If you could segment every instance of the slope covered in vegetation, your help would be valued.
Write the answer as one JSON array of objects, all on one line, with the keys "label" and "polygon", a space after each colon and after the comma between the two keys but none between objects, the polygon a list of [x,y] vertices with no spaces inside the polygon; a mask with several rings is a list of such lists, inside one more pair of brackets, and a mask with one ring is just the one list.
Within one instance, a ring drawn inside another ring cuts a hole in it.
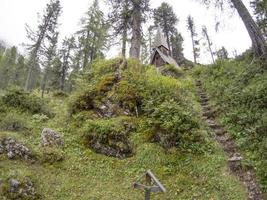
[{"label": "slope covered in vegetation", "polygon": [[243,163],[244,167],[253,167],[256,171],[259,180],[260,180],[262,188],[266,191],[267,187],[267,173],[266,169],[267,163],[267,114],[267,72],[266,64],[259,62],[251,63],[251,58],[243,58],[231,61],[218,61],[215,65],[200,67],[195,70],[195,75],[202,80],[207,91],[212,101],[216,116],[235,140],[242,152],[245,158]]},{"label": "slope covered in vegetation", "polygon": [[[208,129],[201,121],[200,106],[196,98],[194,80],[169,66],[162,71],[168,76],[162,76],[154,67],[142,65],[132,60],[113,59],[115,60],[99,61],[95,62],[91,70],[80,79],[78,91],[68,98],[49,96],[41,105],[45,107],[44,112],[33,112],[24,106],[28,101],[35,102],[38,98],[31,94],[15,91],[8,92],[1,97],[1,110],[12,110],[26,129],[7,129],[2,125],[1,132],[1,142],[5,138],[12,137],[21,144],[27,146],[32,153],[32,159],[26,160],[21,157],[17,157],[10,160],[6,154],[0,154],[1,195],[6,199],[15,199],[14,194],[10,195],[10,182],[11,178],[19,180],[23,183],[29,178],[36,189],[36,194],[32,199],[125,199],[142,199],[144,194],[131,188],[132,183],[147,170],[151,169],[166,187],[169,193],[155,195],[152,199],[246,199],[246,193],[242,185],[229,173],[225,155],[219,147],[212,139]],[[63,148],[47,148],[40,145],[41,138],[40,133],[44,127],[50,127],[60,132],[64,139],[65,144]],[[0,115],[2,124],[6,115]],[[10,102],[16,102],[19,97],[19,106]],[[9,102],[3,100],[8,96]],[[21,196],[25,199],[30,197]]]}]

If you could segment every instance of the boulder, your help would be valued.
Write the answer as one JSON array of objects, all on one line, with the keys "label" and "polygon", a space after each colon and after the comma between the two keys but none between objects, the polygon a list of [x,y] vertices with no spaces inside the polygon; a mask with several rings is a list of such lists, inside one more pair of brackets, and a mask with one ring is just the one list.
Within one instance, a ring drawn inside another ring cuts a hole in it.
[{"label": "boulder", "polygon": [[13,193],[18,192],[19,191],[20,183],[18,180],[14,179],[10,179],[9,184],[10,186],[9,191]]},{"label": "boulder", "polygon": [[4,193],[8,200],[9,199],[37,199],[38,195],[37,194],[34,186],[31,180],[27,178],[22,179],[24,180],[18,180],[13,178],[8,180],[8,186],[6,189],[5,193]]},{"label": "boulder", "polygon": [[112,136],[108,138],[92,137],[88,137],[89,141],[89,147],[95,151],[97,153],[103,154],[107,156],[110,156],[115,157],[120,159],[124,159],[133,155],[133,150],[132,146],[128,140],[128,138],[127,137],[123,135],[118,135],[120,136]]},{"label": "boulder", "polygon": [[59,147],[64,145],[64,142],[60,134],[49,128],[44,128],[41,134],[41,140],[42,146],[46,147],[47,146],[55,146]]},{"label": "boulder", "polygon": [[3,154],[5,151],[4,147],[1,143],[0,145],[0,154]]},{"label": "boulder", "polygon": [[31,157],[32,159],[32,152],[25,146],[19,143],[14,139],[10,137],[3,139],[1,146],[0,147],[0,153],[6,153],[9,159],[13,159],[17,157],[24,158],[22,159],[29,160]]}]

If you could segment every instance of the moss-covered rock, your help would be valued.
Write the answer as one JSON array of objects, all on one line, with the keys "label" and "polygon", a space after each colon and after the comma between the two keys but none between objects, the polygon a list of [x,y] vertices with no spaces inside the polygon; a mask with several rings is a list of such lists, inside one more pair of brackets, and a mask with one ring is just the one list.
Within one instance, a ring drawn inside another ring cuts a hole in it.
[{"label": "moss-covered rock", "polygon": [[133,145],[129,142],[129,134],[135,130],[134,125],[131,118],[116,118],[108,120],[99,120],[95,121],[91,120],[87,120],[82,130],[87,145],[92,149],[98,153],[101,153],[105,155],[121,158],[130,157],[133,153]]},{"label": "moss-covered rock", "polygon": [[[121,60],[115,59],[113,60],[101,61],[95,62],[90,72],[90,80],[87,75],[81,83],[80,90],[74,95],[71,98],[70,108],[71,112],[71,121],[86,134],[88,146],[96,151],[96,152],[118,157],[124,157],[128,154],[132,154],[129,136],[125,131],[123,126],[118,124],[118,119],[122,117],[136,117],[143,118],[144,124],[141,131],[151,132],[151,141],[159,143],[167,149],[174,147],[182,148],[184,151],[193,147],[197,152],[198,146],[205,142],[201,138],[201,134],[197,133],[198,123],[192,101],[192,85],[190,80],[184,79],[178,80],[177,78],[182,74],[180,70],[166,65],[165,70],[167,76],[161,74],[152,66],[145,66],[133,60],[128,60],[124,68],[120,68]],[[194,143],[193,146],[187,144]],[[108,65],[111,65],[109,69]]]}]

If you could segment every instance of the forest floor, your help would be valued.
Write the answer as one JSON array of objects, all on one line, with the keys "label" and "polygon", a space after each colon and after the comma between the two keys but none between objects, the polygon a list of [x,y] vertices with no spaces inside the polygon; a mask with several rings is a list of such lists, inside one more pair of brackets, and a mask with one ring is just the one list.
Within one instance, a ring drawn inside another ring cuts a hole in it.
[{"label": "forest floor", "polygon": [[[202,109],[208,109],[207,98],[201,89],[199,98],[198,88],[190,74],[186,74],[186,78],[192,86],[192,99],[200,125],[198,130],[205,138],[208,148],[202,153],[197,154],[189,151],[183,152],[177,148],[165,149],[157,143],[147,142],[147,132],[137,132],[129,137],[134,146],[134,155],[126,159],[120,159],[99,154],[87,147],[81,139],[80,130],[69,125],[69,117],[68,99],[64,97],[57,97],[47,94],[45,98],[54,114],[53,118],[45,120],[36,120],[36,116],[23,113],[23,119],[29,127],[26,132],[0,130],[0,138],[11,137],[30,148],[37,157],[37,161],[33,162],[19,159],[9,160],[5,154],[0,154],[0,184],[12,178],[19,179],[28,176],[33,182],[40,199],[51,200],[71,200],[75,199],[84,200],[123,200],[144,199],[144,191],[133,189],[132,184],[143,174],[150,169],[167,189],[167,194],[152,194],[152,199],[159,200],[184,200],[188,199],[209,200],[243,200],[247,199],[260,200],[260,193],[256,185],[252,170],[240,168],[238,164],[239,155],[232,141],[228,139],[222,130],[213,119],[206,119],[202,117]],[[64,159],[57,162],[42,162],[43,150],[41,146],[41,133],[43,129],[48,127],[62,133],[65,144],[62,150]],[[0,200],[7,200],[8,198],[0,195]],[[204,115],[212,114],[206,110]],[[37,91],[36,95],[41,96]]]},{"label": "forest floor", "polygon": [[[67,109],[64,103],[60,100],[53,99],[50,104],[56,111],[56,117],[53,119],[34,127],[30,135],[25,135],[19,132],[0,132],[1,136],[16,138],[20,142],[26,145],[38,154],[41,152],[40,141],[42,128],[49,127],[64,133],[65,146],[63,150],[65,155],[64,161],[52,164],[39,162],[35,163],[19,160],[8,160],[5,155],[0,155],[0,176],[2,180],[21,177],[29,177],[35,184],[38,192],[44,200],[70,200],[74,199],[85,200],[106,200],[115,199],[122,200],[143,199],[144,193],[141,191],[132,189],[132,185],[146,170],[151,169],[153,173],[157,176],[168,191],[166,194],[153,194],[151,199],[179,199],[183,200],[188,199],[241,200],[246,199],[246,192],[244,187],[229,171],[227,165],[227,158],[222,150],[217,143],[215,143],[209,135],[208,127],[202,125],[201,129],[207,133],[207,139],[211,144],[211,150],[202,155],[196,155],[188,153],[183,153],[176,150],[167,151],[160,147],[156,144],[148,143],[144,140],[145,135],[141,132],[131,138],[137,147],[136,154],[132,157],[124,160],[120,160],[95,153],[81,144],[80,139],[75,132],[68,129],[65,119],[67,113]],[[0,197],[1,200],[5,200],[5,197]]]}]

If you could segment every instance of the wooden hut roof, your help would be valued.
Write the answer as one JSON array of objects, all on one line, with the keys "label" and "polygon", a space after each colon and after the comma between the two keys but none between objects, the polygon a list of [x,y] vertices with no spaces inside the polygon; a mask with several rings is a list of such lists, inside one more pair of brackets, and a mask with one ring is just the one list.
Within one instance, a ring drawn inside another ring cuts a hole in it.
[{"label": "wooden hut roof", "polygon": [[152,55],[151,64],[152,64],[154,58],[157,52],[158,52],[160,56],[164,61],[165,62],[169,64],[176,66],[174,67],[179,67],[179,66],[175,60],[170,56],[163,53],[159,48],[155,48],[155,49]]}]

